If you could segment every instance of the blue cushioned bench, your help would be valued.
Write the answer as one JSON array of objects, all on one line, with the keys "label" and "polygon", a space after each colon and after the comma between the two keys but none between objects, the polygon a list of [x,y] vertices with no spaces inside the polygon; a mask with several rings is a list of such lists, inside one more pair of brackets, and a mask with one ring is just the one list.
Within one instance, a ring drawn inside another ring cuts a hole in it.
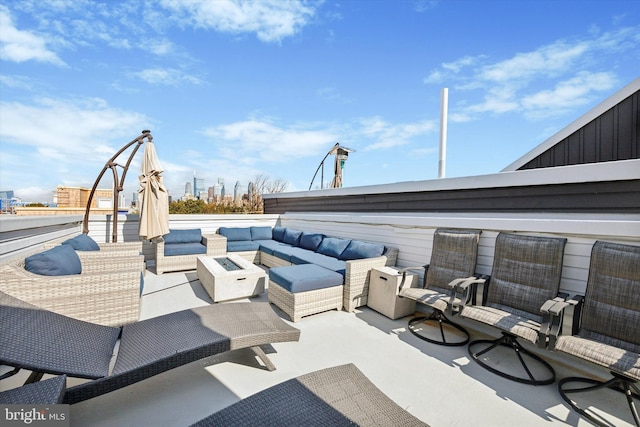
[{"label": "blue cushioned bench", "polygon": [[292,321],[296,322],[304,316],[314,314],[333,309],[341,310],[343,303],[343,275],[314,264],[302,264],[289,266],[274,267],[269,270],[269,282],[268,295],[269,301],[277,306],[289,316]]}]

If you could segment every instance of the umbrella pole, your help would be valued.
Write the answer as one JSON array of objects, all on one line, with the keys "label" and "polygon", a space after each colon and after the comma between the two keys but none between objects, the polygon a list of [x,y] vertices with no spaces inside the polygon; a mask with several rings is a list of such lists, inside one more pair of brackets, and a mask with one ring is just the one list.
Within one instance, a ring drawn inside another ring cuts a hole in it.
[{"label": "umbrella pole", "polygon": [[[148,141],[152,141],[152,137],[149,130],[143,130],[141,134],[123,147],[113,156],[108,160],[94,183],[88,199],[83,222],[83,233],[88,234],[88,222],[92,201],[96,190],[107,169],[112,169],[114,179],[113,200],[113,214],[112,237],[112,242],[117,242],[117,221],[119,193],[122,191],[125,177],[134,156],[141,145],[145,142],[145,137]],[[136,144],[128,159],[127,163],[123,166],[116,163],[115,160],[125,151],[134,144]],[[123,173],[119,182],[118,177],[117,167],[119,166],[123,168]]]}]

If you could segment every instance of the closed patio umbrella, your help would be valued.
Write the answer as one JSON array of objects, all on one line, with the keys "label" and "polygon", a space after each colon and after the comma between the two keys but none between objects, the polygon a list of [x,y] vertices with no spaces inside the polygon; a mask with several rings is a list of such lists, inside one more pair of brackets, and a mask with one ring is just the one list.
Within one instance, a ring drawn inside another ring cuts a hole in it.
[{"label": "closed patio umbrella", "polygon": [[169,222],[168,193],[163,183],[163,178],[161,174],[163,170],[156,153],[155,146],[150,139],[145,145],[142,167],[142,173],[139,177],[140,183],[139,195],[140,207],[139,236],[144,239],[151,240],[169,233]]}]

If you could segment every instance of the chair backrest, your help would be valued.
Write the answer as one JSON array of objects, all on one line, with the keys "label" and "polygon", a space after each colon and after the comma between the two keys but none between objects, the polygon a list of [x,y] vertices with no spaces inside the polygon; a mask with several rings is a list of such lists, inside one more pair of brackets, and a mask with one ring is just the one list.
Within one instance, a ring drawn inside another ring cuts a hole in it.
[{"label": "chair backrest", "polygon": [[474,274],[476,266],[479,239],[481,230],[448,229],[436,229],[434,236],[432,253],[429,266],[425,279],[425,288],[447,290],[447,284],[455,279],[469,277]]},{"label": "chair backrest", "polygon": [[615,340],[622,341],[640,346],[640,246],[635,246],[597,241],[592,248],[588,281],[585,295],[580,328],[580,335],[587,334],[594,332],[603,336],[598,338],[608,344],[623,348],[629,347]]},{"label": "chair backrest", "polygon": [[490,283],[487,295],[485,305],[497,306],[506,311],[540,321],[540,309],[544,302],[557,296],[559,289],[562,271],[564,250],[566,239],[562,238],[542,237],[500,233],[496,240],[495,251]]}]

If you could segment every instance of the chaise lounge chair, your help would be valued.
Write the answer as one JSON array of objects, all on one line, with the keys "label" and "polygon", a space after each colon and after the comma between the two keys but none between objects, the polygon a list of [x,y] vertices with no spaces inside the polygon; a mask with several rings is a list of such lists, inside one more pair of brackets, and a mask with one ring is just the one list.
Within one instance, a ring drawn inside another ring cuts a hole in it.
[{"label": "chaise lounge chair", "polygon": [[347,364],[317,371],[286,381],[255,394],[217,412],[193,425],[193,427],[224,426],[254,426],[258,427],[305,426],[386,426],[391,427],[428,426],[395,403],[370,382],[365,375],[352,364]]},{"label": "chaise lounge chair", "polygon": [[[44,310],[0,292],[0,322],[2,329],[0,336],[0,364],[33,371],[27,382],[38,381],[44,373],[59,374],[94,380],[68,388],[63,403],[74,404],[113,391],[182,365],[219,353],[242,348],[251,348],[270,371],[276,368],[259,346],[278,342],[297,341],[301,331],[290,326],[277,316],[268,303],[239,303],[214,305],[185,310],[129,324],[120,328],[92,324]],[[118,338],[120,342],[113,370],[108,371]]]}]

